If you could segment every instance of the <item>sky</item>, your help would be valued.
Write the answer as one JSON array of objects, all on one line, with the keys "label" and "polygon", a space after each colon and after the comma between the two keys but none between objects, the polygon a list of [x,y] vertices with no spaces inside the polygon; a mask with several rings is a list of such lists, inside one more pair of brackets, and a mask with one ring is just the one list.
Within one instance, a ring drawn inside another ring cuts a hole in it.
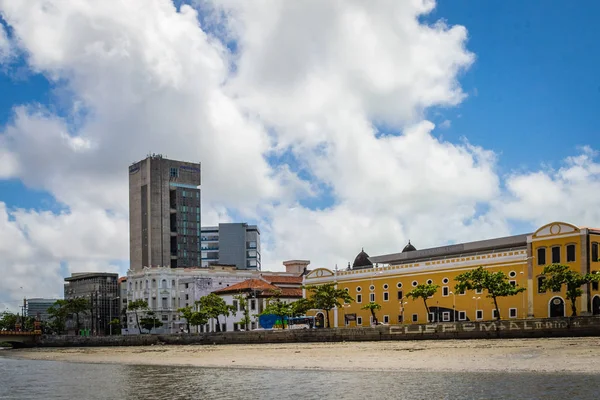
[{"label": "sky", "polygon": [[579,225],[600,227],[600,165],[598,153],[600,95],[598,1],[497,1],[428,0],[328,1],[140,0],[120,1],[0,0],[0,310],[16,308],[23,297],[61,297],[64,277],[75,271],[111,271],[125,275],[128,267],[128,233],[127,166],[153,152],[170,158],[203,162],[203,226],[232,221],[257,223],[261,230],[263,270],[283,270],[283,259],[310,259],[312,267],[346,266],[363,247],[371,256],[400,251],[409,240],[418,248],[532,232],[543,224],[559,220]]}]

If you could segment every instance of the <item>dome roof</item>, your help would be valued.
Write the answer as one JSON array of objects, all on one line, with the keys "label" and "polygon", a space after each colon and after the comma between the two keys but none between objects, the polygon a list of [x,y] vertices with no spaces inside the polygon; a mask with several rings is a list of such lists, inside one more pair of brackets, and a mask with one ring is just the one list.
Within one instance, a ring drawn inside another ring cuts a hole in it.
[{"label": "dome roof", "polygon": [[406,246],[405,246],[402,252],[402,253],[412,251],[416,251],[417,249],[410,243],[410,239],[408,243]]},{"label": "dome roof", "polygon": [[358,269],[371,268],[373,267],[373,263],[369,260],[369,256],[363,249],[356,257],[352,266],[352,269]]}]

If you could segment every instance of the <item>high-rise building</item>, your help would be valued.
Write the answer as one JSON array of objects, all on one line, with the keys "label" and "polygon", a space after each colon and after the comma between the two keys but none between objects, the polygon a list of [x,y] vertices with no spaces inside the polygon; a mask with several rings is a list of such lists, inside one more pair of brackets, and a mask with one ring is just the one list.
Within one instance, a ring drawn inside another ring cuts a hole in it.
[{"label": "high-rise building", "polygon": [[199,266],[201,261],[200,245],[201,201],[200,197],[201,171],[200,164],[166,159],[159,155],[153,154],[129,167],[130,256],[130,269],[140,271],[144,267],[169,266],[173,268]]},{"label": "high-rise building", "polygon": [[26,310],[27,316],[36,318],[37,320],[44,321],[48,321],[49,317],[48,309],[53,306],[57,299],[31,298],[27,300],[27,306]]},{"label": "high-rise building", "polygon": [[217,226],[211,227],[202,227],[201,231],[202,267],[207,267],[214,264],[229,265],[235,265],[237,269],[242,269],[261,270],[261,258],[260,231],[256,225],[249,225],[245,223],[222,223]]},{"label": "high-rise building", "polygon": [[[95,334],[108,334],[109,330],[109,321],[119,316],[119,309],[118,274],[114,273],[96,272],[90,272],[88,273],[72,273],[71,277],[65,278],[64,293],[65,300],[77,298],[84,298],[88,301],[89,311],[80,315],[80,328],[85,329],[89,329]],[[72,320],[67,323],[67,329],[75,329],[76,321]]]}]

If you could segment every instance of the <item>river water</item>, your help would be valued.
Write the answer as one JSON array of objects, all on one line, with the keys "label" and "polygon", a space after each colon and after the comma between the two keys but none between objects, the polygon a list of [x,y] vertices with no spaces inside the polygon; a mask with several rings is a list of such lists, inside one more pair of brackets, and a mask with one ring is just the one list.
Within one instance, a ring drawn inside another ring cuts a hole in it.
[{"label": "river water", "polygon": [[336,371],[234,369],[162,366],[143,366],[100,364],[89,364],[11,359],[9,351],[0,351],[0,399],[238,399],[271,399],[275,398],[318,399],[523,399],[600,399],[597,383],[600,375],[587,374],[543,373],[489,373],[425,372],[342,372]]}]

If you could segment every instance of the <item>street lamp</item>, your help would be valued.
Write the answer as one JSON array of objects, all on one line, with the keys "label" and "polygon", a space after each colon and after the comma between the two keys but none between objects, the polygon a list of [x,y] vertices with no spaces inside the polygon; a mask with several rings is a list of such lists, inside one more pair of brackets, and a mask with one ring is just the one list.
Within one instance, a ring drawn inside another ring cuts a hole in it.
[{"label": "street lamp", "polygon": [[400,304],[401,322],[403,325],[404,323],[404,312],[405,308],[404,305],[408,303],[405,301],[401,301]]},{"label": "street lamp", "polygon": [[114,298],[112,298],[110,299],[109,308],[109,335],[112,336],[112,317],[113,301],[121,298],[118,296]]},{"label": "street lamp", "polygon": [[475,309],[476,313],[475,318],[477,320],[478,303],[478,299],[479,301],[480,297],[473,297],[473,298],[476,302],[476,311]]},{"label": "street lamp", "polygon": [[454,322],[456,321],[456,317],[455,302],[455,294],[451,291],[450,290],[449,294],[453,295],[453,309],[452,322]]}]

